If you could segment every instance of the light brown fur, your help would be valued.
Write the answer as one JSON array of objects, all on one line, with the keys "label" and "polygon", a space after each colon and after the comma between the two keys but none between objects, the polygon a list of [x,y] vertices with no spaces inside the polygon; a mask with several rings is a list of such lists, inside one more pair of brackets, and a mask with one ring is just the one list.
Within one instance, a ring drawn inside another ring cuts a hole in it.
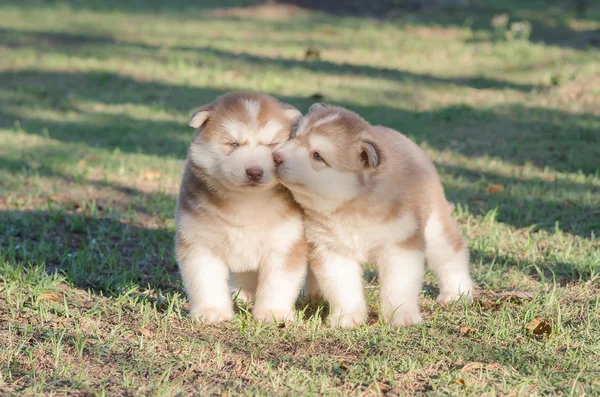
[{"label": "light brown fur", "polygon": [[[462,292],[470,295],[471,283],[468,273],[468,253],[466,244],[451,214],[452,208],[446,199],[434,165],[424,152],[403,134],[385,127],[371,125],[355,113],[339,107],[316,105],[300,123],[296,138],[275,152],[278,162],[277,174],[282,183],[290,188],[295,198],[304,208],[306,233],[310,246],[310,264],[325,296],[332,303],[334,315],[348,315],[348,319],[332,318],[332,325],[351,326],[364,321],[365,313],[364,299],[357,300],[345,293],[339,280],[349,268],[356,269],[354,263],[377,262],[381,272],[393,277],[400,277],[398,261],[405,257],[407,262],[414,261],[414,267],[406,270],[414,273],[414,283],[420,285],[422,274],[419,256],[426,254],[430,265],[440,278],[442,286],[439,301],[444,302],[457,297],[459,286]],[[408,285],[413,291],[410,299],[390,285],[382,285],[382,292],[387,295],[394,306],[382,301],[385,316],[396,326],[421,321],[416,304],[419,288]],[[331,270],[331,266],[343,267],[348,269]],[[357,285],[353,275],[351,279],[353,289]],[[404,305],[404,309],[394,312],[398,305]],[[455,266],[457,276],[451,273]],[[350,305],[343,300],[352,300]]]},{"label": "light brown fur", "polygon": [[[199,128],[192,143],[182,178],[176,217],[176,255],[191,305],[191,317],[211,323],[229,319],[234,315],[227,279],[241,299],[251,300],[256,295],[254,313],[257,319],[264,321],[293,319],[292,309],[306,270],[307,252],[302,222],[302,212],[287,190],[271,177],[274,169],[271,156],[273,148],[290,138],[292,124],[299,115],[295,109],[266,95],[250,93],[229,93],[195,111],[190,124]],[[258,180],[250,179],[247,167],[261,168],[262,176]]]}]

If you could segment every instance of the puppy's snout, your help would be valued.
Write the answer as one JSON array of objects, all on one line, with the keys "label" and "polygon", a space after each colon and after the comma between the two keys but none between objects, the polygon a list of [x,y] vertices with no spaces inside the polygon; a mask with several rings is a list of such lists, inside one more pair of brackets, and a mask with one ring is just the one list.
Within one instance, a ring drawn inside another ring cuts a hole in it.
[{"label": "puppy's snout", "polygon": [[278,152],[274,152],[272,156],[273,156],[273,159],[276,165],[280,165],[284,160],[282,154]]},{"label": "puppy's snout", "polygon": [[255,167],[251,167],[246,169],[247,178],[253,181],[257,181],[261,179],[264,173],[262,168]]}]

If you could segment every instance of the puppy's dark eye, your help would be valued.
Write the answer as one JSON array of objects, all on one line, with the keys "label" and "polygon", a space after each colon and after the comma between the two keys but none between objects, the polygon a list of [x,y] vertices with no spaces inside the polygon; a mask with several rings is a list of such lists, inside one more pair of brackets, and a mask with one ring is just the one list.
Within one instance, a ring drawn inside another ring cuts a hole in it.
[{"label": "puppy's dark eye", "polygon": [[238,148],[240,146],[239,143],[235,142],[232,142],[228,144],[233,148]]},{"label": "puppy's dark eye", "polygon": [[312,156],[316,161],[324,161],[320,154],[318,152],[314,152]]}]

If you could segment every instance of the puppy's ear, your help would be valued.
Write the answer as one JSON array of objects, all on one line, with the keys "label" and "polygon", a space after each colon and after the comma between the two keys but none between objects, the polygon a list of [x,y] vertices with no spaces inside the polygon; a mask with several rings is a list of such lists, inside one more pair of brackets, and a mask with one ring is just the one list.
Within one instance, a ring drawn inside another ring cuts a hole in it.
[{"label": "puppy's ear", "polygon": [[215,106],[215,102],[208,104],[204,105],[194,111],[191,118],[189,122],[189,126],[196,128],[200,128],[208,119],[210,115],[214,110]]},{"label": "puppy's ear", "polygon": [[280,103],[280,104],[287,119],[289,120],[292,125],[296,125],[299,120],[302,116],[301,112],[299,110],[292,106],[286,103]]},{"label": "puppy's ear", "polygon": [[371,142],[366,141],[362,143],[360,151],[360,159],[364,167],[364,168],[368,168],[375,169],[380,165],[381,161],[380,153],[379,149],[375,144]]},{"label": "puppy's ear", "polygon": [[308,112],[309,113],[316,110],[327,107],[328,105],[324,103],[315,103],[309,107]]}]

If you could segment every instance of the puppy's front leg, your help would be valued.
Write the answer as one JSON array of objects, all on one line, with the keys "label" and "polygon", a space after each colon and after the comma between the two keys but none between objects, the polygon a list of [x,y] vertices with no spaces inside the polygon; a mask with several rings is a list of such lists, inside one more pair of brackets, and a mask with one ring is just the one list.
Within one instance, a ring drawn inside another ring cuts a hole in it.
[{"label": "puppy's front leg", "polygon": [[255,306],[253,313],[257,320],[266,322],[293,321],[294,317],[293,309],[301,288],[303,280],[306,274],[306,255],[301,255],[298,257],[274,251],[259,270],[258,288],[256,293]]},{"label": "puppy's front leg", "polygon": [[424,273],[424,252],[419,250],[395,247],[388,249],[381,253],[378,260],[380,287],[381,310],[385,320],[393,326],[404,326],[421,322],[418,304]]},{"label": "puppy's front leg", "polygon": [[357,261],[335,253],[330,253],[323,255],[312,253],[310,262],[311,268],[319,282],[320,291],[330,304],[330,310],[329,321],[332,326],[336,326],[344,328],[350,328],[365,322],[367,314],[367,308],[364,296],[362,277],[363,273],[362,267]]},{"label": "puppy's front leg", "polygon": [[209,324],[232,319],[233,313],[232,302],[228,286],[229,269],[222,260],[203,247],[195,247],[184,255],[178,255],[178,261],[185,289],[190,301],[190,316],[196,321],[202,321]]}]

